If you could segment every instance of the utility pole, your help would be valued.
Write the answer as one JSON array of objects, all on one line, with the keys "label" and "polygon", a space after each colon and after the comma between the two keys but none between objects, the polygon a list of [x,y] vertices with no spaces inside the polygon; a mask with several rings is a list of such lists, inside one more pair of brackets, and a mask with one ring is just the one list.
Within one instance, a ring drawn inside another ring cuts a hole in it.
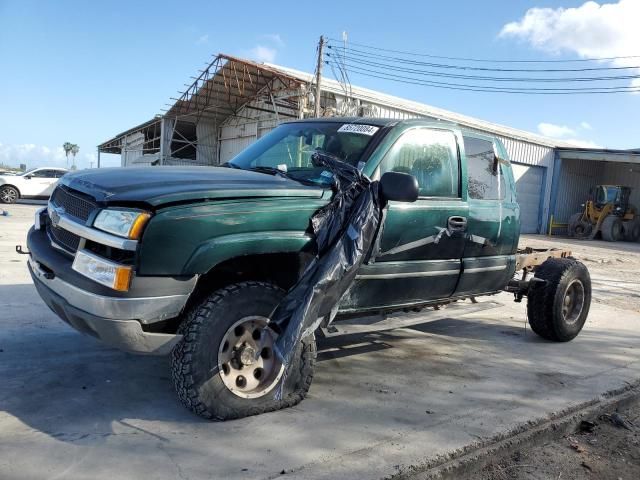
[{"label": "utility pole", "polygon": [[321,85],[323,62],[324,41],[325,43],[324,36],[320,36],[318,47],[318,53],[316,73],[316,83],[315,106],[314,114],[315,118],[320,117],[320,107],[321,89]]}]

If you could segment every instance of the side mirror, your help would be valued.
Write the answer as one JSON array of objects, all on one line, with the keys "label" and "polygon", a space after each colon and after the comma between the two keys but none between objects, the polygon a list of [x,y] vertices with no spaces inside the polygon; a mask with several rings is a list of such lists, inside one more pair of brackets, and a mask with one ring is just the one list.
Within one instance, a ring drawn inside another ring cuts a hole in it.
[{"label": "side mirror", "polygon": [[29,180],[33,177],[30,175],[28,175],[24,177],[25,179]]},{"label": "side mirror", "polygon": [[419,195],[419,188],[417,180],[414,176],[406,173],[396,172],[385,172],[380,179],[381,193],[385,200],[390,200],[404,202],[413,202],[417,200]]}]

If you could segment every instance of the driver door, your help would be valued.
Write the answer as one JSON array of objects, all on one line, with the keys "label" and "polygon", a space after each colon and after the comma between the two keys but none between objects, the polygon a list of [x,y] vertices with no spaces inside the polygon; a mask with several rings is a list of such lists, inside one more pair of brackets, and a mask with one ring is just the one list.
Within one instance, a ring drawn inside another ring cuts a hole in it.
[{"label": "driver door", "polygon": [[381,239],[381,251],[373,264],[362,266],[354,284],[343,300],[341,307],[343,311],[416,304],[448,297],[453,294],[460,275],[462,257],[464,249],[468,204],[462,196],[459,151],[455,134],[445,129],[417,127],[403,133],[386,154],[380,165],[380,175],[390,170],[414,175],[418,179],[420,198],[414,203],[390,202]]}]

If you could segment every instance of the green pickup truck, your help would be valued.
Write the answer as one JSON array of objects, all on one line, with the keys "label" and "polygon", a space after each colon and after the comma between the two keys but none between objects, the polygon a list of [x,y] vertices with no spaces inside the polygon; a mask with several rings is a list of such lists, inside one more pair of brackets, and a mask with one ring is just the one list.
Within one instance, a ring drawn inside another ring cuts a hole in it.
[{"label": "green pickup truck", "polygon": [[295,121],[280,125],[221,167],[122,168],[78,171],[62,177],[46,208],[36,212],[35,225],[28,233],[28,267],[41,298],[62,319],[76,329],[124,351],[172,356],[172,376],[180,399],[189,409],[204,417],[218,420],[242,417],[297,404],[307,393],[314,373],[316,337],[312,332],[300,339],[286,369],[273,350],[278,332],[269,325],[270,317],[287,291],[291,290],[317,253],[309,219],[335,196],[332,174],[312,160],[319,151],[358,168],[371,182],[379,181],[385,204],[384,223],[375,256],[363,263],[332,315],[324,318],[318,331],[328,331],[347,319],[380,317],[423,309],[423,322],[444,305],[454,306],[475,302],[475,297],[510,291],[518,301],[527,296],[528,319],[534,332],[553,342],[573,339],[584,326],[592,296],[588,270],[565,250],[518,250],[520,223],[513,173],[501,141],[442,122],[361,118],[334,118]]}]

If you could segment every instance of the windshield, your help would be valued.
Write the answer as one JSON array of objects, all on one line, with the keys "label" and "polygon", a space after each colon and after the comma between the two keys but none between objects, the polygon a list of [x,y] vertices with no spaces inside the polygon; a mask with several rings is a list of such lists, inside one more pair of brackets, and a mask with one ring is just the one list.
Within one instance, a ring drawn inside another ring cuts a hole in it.
[{"label": "windshield", "polygon": [[601,204],[612,203],[616,203],[618,200],[618,195],[619,189],[616,187],[612,187],[602,186],[598,188],[596,203]]},{"label": "windshield", "polygon": [[297,180],[321,184],[331,183],[331,176],[321,167],[314,167],[311,161],[312,155],[318,150],[331,154],[350,164],[361,168],[364,164],[360,163],[365,149],[381,128],[377,126],[332,122],[321,123],[317,122],[291,123],[281,125],[240,153],[229,162],[229,166],[237,168],[261,170],[276,169]]}]

